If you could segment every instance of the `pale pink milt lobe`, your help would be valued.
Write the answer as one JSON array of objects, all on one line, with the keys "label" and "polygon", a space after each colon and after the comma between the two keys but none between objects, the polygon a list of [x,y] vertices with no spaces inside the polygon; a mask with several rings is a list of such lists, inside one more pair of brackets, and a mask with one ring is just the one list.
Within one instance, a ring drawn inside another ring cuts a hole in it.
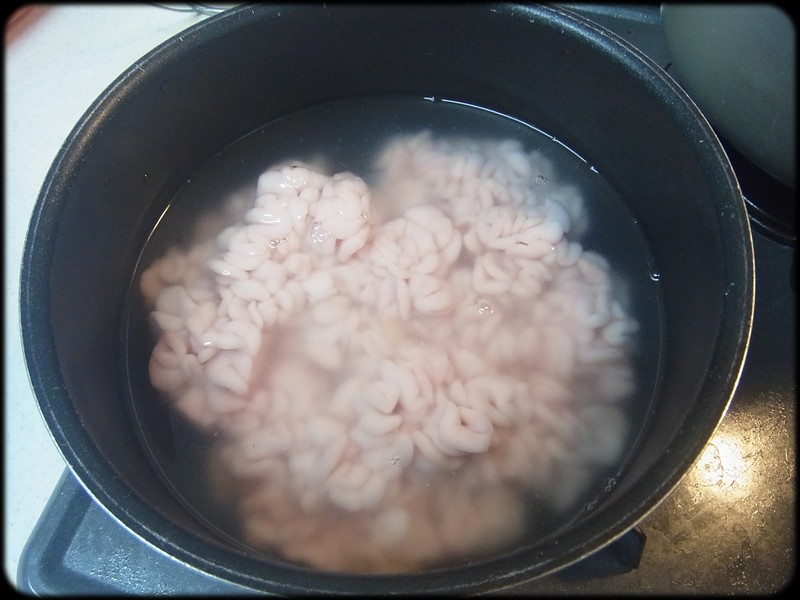
[{"label": "pale pink milt lobe", "polygon": [[624,402],[634,388],[629,346],[638,324],[628,316],[606,259],[584,250],[577,238],[586,226],[582,199],[574,188],[558,183],[549,161],[516,142],[436,138],[427,132],[390,141],[375,163],[382,176],[371,188],[353,172],[327,174],[295,160],[270,167],[258,178],[249,206],[238,196],[234,218],[201,222],[199,229],[216,232],[186,252],[172,248],[143,273],[140,286],[159,336],[150,358],[150,380],[188,420],[214,436],[211,471],[220,495],[228,498],[241,518],[243,539],[248,544],[321,569],[378,572],[410,571],[459,554],[503,548],[525,533],[526,494],[531,493],[557,511],[574,506],[594,472],[619,460],[626,434]]}]

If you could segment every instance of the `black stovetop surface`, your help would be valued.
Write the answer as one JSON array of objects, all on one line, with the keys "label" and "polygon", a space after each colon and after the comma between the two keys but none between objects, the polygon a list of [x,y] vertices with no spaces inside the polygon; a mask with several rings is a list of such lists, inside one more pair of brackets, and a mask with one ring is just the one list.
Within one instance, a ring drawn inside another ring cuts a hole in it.
[{"label": "black stovetop surface", "polygon": [[[676,489],[635,528],[609,546],[562,571],[510,589],[506,593],[533,594],[759,595],[776,593],[787,585],[794,576],[796,535],[795,518],[795,407],[796,403],[795,344],[796,307],[795,284],[794,192],[759,172],[734,150],[727,147],[746,198],[753,228],[756,269],[756,303],[750,346],[739,385],[727,413],[705,453]],[[90,498],[69,471],[65,471],[27,544],[20,561],[17,583],[21,591],[38,595],[87,594],[225,594],[246,591],[181,564],[137,538]],[[657,4],[614,7],[582,7],[579,11],[626,38],[669,72],[669,62],[660,28]]]}]

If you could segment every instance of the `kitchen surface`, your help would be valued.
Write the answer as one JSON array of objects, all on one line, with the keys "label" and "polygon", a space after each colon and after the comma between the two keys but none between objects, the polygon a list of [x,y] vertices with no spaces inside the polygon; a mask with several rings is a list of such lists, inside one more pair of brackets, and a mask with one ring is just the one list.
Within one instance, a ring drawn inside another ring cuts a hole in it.
[{"label": "kitchen surface", "polygon": [[[26,5],[7,17],[4,48],[5,138],[5,364],[4,565],[6,581],[26,592],[47,594],[91,592],[178,593],[237,591],[185,567],[145,546],[100,509],[71,477],[40,416],[28,380],[20,341],[18,300],[20,264],[28,222],[41,185],[60,146],[87,108],[117,76],[152,48],[213,13],[201,4]],[[508,591],[521,593],[590,594],[614,593],[763,595],[781,590],[794,576],[796,536],[796,376],[795,371],[796,281],[794,223],[794,191],[775,183],[729,149],[751,212],[756,263],[756,306],[750,348],[739,385],[728,412],[700,460],[680,484],[631,534],[619,539],[601,557]],[[578,10],[626,38],[670,73],[670,58],[661,34],[658,5],[627,5],[621,9],[585,8]],[[66,532],[58,525],[65,520],[76,523]]]}]

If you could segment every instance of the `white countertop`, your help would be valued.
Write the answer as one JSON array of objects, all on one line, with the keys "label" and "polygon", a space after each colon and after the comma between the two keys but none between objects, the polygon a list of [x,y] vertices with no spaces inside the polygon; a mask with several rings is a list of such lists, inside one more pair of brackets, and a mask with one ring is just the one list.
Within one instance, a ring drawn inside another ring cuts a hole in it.
[{"label": "white countertop", "polygon": [[[66,465],[46,428],[31,390],[20,341],[19,310],[19,287],[20,265],[29,220],[44,178],[63,141],[88,107],[112,81],[144,54],[172,36],[206,17],[195,12],[181,12],[146,4],[64,4],[48,6],[25,5],[7,18],[5,30],[5,123],[5,249],[5,391],[5,449],[4,564],[6,579],[14,585],[19,557],[29,536]],[[189,4],[164,4],[187,11]]]}]

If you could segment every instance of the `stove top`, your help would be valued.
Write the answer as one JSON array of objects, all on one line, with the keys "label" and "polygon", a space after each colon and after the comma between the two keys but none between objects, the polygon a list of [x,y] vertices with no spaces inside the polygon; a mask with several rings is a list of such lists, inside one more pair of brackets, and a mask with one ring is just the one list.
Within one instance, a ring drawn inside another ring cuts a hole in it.
[{"label": "stove top", "polygon": [[[511,594],[769,594],[782,589],[793,576],[795,561],[795,407],[796,391],[794,326],[796,317],[795,302],[794,193],[760,171],[726,144],[744,193],[753,227],[756,265],[756,303],[750,348],[740,382],[727,414],[700,460],[668,498],[635,528],[605,548],[566,569],[508,590]],[[164,555],[130,533],[91,499],[70,473],[65,471],[20,557],[17,583],[22,591],[39,595],[109,593],[158,594],[233,594],[247,591],[216,579]],[[563,5],[598,22],[633,43],[669,72],[669,57],[660,29],[659,5],[600,6]]]}]

